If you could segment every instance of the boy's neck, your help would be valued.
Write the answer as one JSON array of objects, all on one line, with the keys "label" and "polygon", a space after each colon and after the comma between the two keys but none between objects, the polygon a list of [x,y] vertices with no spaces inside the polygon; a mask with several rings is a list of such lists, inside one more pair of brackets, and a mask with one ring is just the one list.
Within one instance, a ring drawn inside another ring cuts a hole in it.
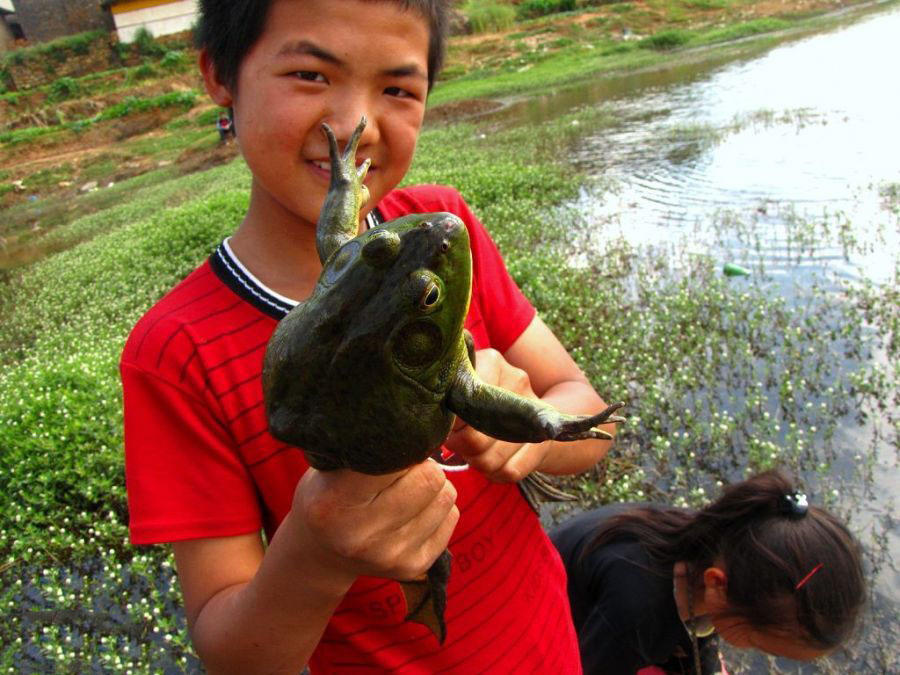
[{"label": "boy's neck", "polygon": [[299,219],[289,219],[275,209],[263,209],[251,199],[251,204],[245,217],[229,241],[231,249],[244,266],[264,285],[279,294],[297,301],[303,301],[311,295],[321,270],[321,263],[318,257],[315,243],[316,225]]}]

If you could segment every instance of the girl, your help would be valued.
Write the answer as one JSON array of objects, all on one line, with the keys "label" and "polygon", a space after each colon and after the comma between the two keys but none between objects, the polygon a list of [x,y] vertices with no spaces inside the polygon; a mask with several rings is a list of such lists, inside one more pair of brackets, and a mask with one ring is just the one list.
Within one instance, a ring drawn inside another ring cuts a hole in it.
[{"label": "girl", "polygon": [[568,570],[568,591],[585,674],[630,675],[647,666],[660,666],[664,672],[711,673],[720,669],[714,634],[737,648],[751,648],[797,660],[811,660],[828,653],[846,641],[852,633],[864,601],[865,589],[859,545],[846,527],[826,511],[810,505],[786,476],[772,470],[728,487],[719,499],[698,511],[647,505],[610,505],[585,513],[561,525],[550,535]]}]

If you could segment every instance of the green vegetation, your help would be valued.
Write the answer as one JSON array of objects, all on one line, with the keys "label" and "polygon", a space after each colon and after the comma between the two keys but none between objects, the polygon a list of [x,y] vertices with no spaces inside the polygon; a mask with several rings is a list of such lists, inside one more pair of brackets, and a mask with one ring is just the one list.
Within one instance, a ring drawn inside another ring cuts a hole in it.
[{"label": "green vegetation", "polygon": [[0,64],[0,95],[6,94],[13,86],[12,76],[8,69],[4,66]]},{"label": "green vegetation", "polygon": [[75,97],[80,93],[80,87],[78,81],[70,77],[63,77],[54,81],[50,86],[50,99],[54,101],[60,101]]},{"label": "green vegetation", "polygon": [[3,62],[21,65],[27,62],[40,60],[49,57],[52,61],[61,62],[67,58],[68,53],[79,54],[84,54],[88,52],[93,44],[98,43],[105,47],[108,37],[108,32],[101,30],[95,30],[60,38],[47,42],[28,47],[17,49],[7,53],[3,58]]},{"label": "green vegetation", "polygon": [[523,18],[533,18],[542,16],[576,9],[576,0],[524,0],[517,7],[518,15]]},{"label": "green vegetation", "polygon": [[136,33],[134,38],[130,44],[141,55],[147,57],[160,57],[167,51],[154,37],[150,31],[142,26]]},{"label": "green vegetation", "polygon": [[48,126],[31,127],[0,133],[0,144],[13,145],[34,140],[40,137],[66,130],[81,132],[90,126],[99,122],[120,118],[139,113],[157,109],[172,108],[190,109],[196,102],[199,94],[195,90],[185,92],[172,92],[149,98],[139,98],[135,96],[130,96],[120,103],[107,107],[92,117],[80,119]]},{"label": "green vegetation", "polygon": [[[772,292],[764,269],[750,260],[739,261],[756,272],[749,281],[722,277],[717,257],[688,250],[634,249],[555,206],[575,196],[583,178],[563,161],[587,128],[597,131],[612,120],[603,110],[541,125],[508,129],[487,139],[475,126],[459,124],[425,131],[408,181],[456,184],[483,219],[503,252],[512,273],[606,398],[628,400],[628,418],[615,455],[602,471],[574,479],[586,502],[667,497],[684,504],[700,503],[734,472],[786,465],[815,478],[818,499],[827,498],[837,432],[851,410],[879,416],[880,401],[897,394],[897,374],[887,377],[867,360],[868,351],[884,348],[896,364],[897,290],[868,286],[831,293],[816,287],[804,289],[806,301],[794,307]],[[51,663],[77,671],[94,661],[114,671],[194,667],[168,550],[129,547],[121,449],[121,414],[117,362],[125,337],[140,314],[198,263],[239,221],[247,204],[247,170],[239,161],[196,176],[166,179],[139,189],[130,183],[107,208],[74,222],[65,230],[84,234],[84,243],[29,267],[0,288],[0,349],[5,361],[0,380],[0,484],[0,586],[11,620],[0,628],[0,667],[38,671]],[[816,255],[818,246],[863,247],[835,223],[794,220],[787,235],[796,264]],[[769,246],[752,223],[725,215],[706,225],[725,241],[744,240],[748,251]],[[708,129],[687,127],[670,133],[667,141],[706,142],[716,134]],[[896,188],[885,185],[881,193],[890,205]],[[861,467],[871,460],[865,445],[859,447]],[[105,611],[118,618],[104,623]],[[593,247],[585,257],[586,236]]]},{"label": "green vegetation", "polygon": [[639,46],[660,50],[671,50],[685,45],[691,40],[691,36],[689,32],[681,29],[669,29],[655,34],[640,41]]},{"label": "green vegetation", "polygon": [[468,0],[462,8],[471,25],[473,32],[477,33],[501,31],[510,28],[514,23],[516,16],[515,9],[508,5],[492,0]]},{"label": "green vegetation", "polygon": [[165,52],[160,60],[160,65],[165,69],[170,71],[180,69],[190,64],[190,61],[187,54],[182,50],[169,50]]}]

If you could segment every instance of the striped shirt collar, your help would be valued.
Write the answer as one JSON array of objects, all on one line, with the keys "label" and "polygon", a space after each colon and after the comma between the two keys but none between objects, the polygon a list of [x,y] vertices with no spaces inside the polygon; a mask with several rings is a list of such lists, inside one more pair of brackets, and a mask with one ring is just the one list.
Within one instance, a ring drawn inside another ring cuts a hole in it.
[{"label": "striped shirt collar", "polygon": [[[296,300],[286,297],[269,288],[264,284],[244,266],[233,252],[229,244],[230,237],[222,241],[208,259],[217,277],[239,296],[267,315],[279,320],[298,304]],[[383,217],[376,207],[365,217],[366,229],[372,228],[384,222]]]}]

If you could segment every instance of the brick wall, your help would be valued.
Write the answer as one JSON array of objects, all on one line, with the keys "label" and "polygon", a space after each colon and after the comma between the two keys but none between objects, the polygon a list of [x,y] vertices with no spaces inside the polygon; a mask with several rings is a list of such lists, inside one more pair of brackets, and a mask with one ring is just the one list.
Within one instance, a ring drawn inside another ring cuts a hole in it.
[{"label": "brick wall", "polygon": [[17,17],[27,39],[32,43],[48,41],[60,37],[97,29],[115,30],[110,14],[101,8],[99,0],[14,0]]}]

